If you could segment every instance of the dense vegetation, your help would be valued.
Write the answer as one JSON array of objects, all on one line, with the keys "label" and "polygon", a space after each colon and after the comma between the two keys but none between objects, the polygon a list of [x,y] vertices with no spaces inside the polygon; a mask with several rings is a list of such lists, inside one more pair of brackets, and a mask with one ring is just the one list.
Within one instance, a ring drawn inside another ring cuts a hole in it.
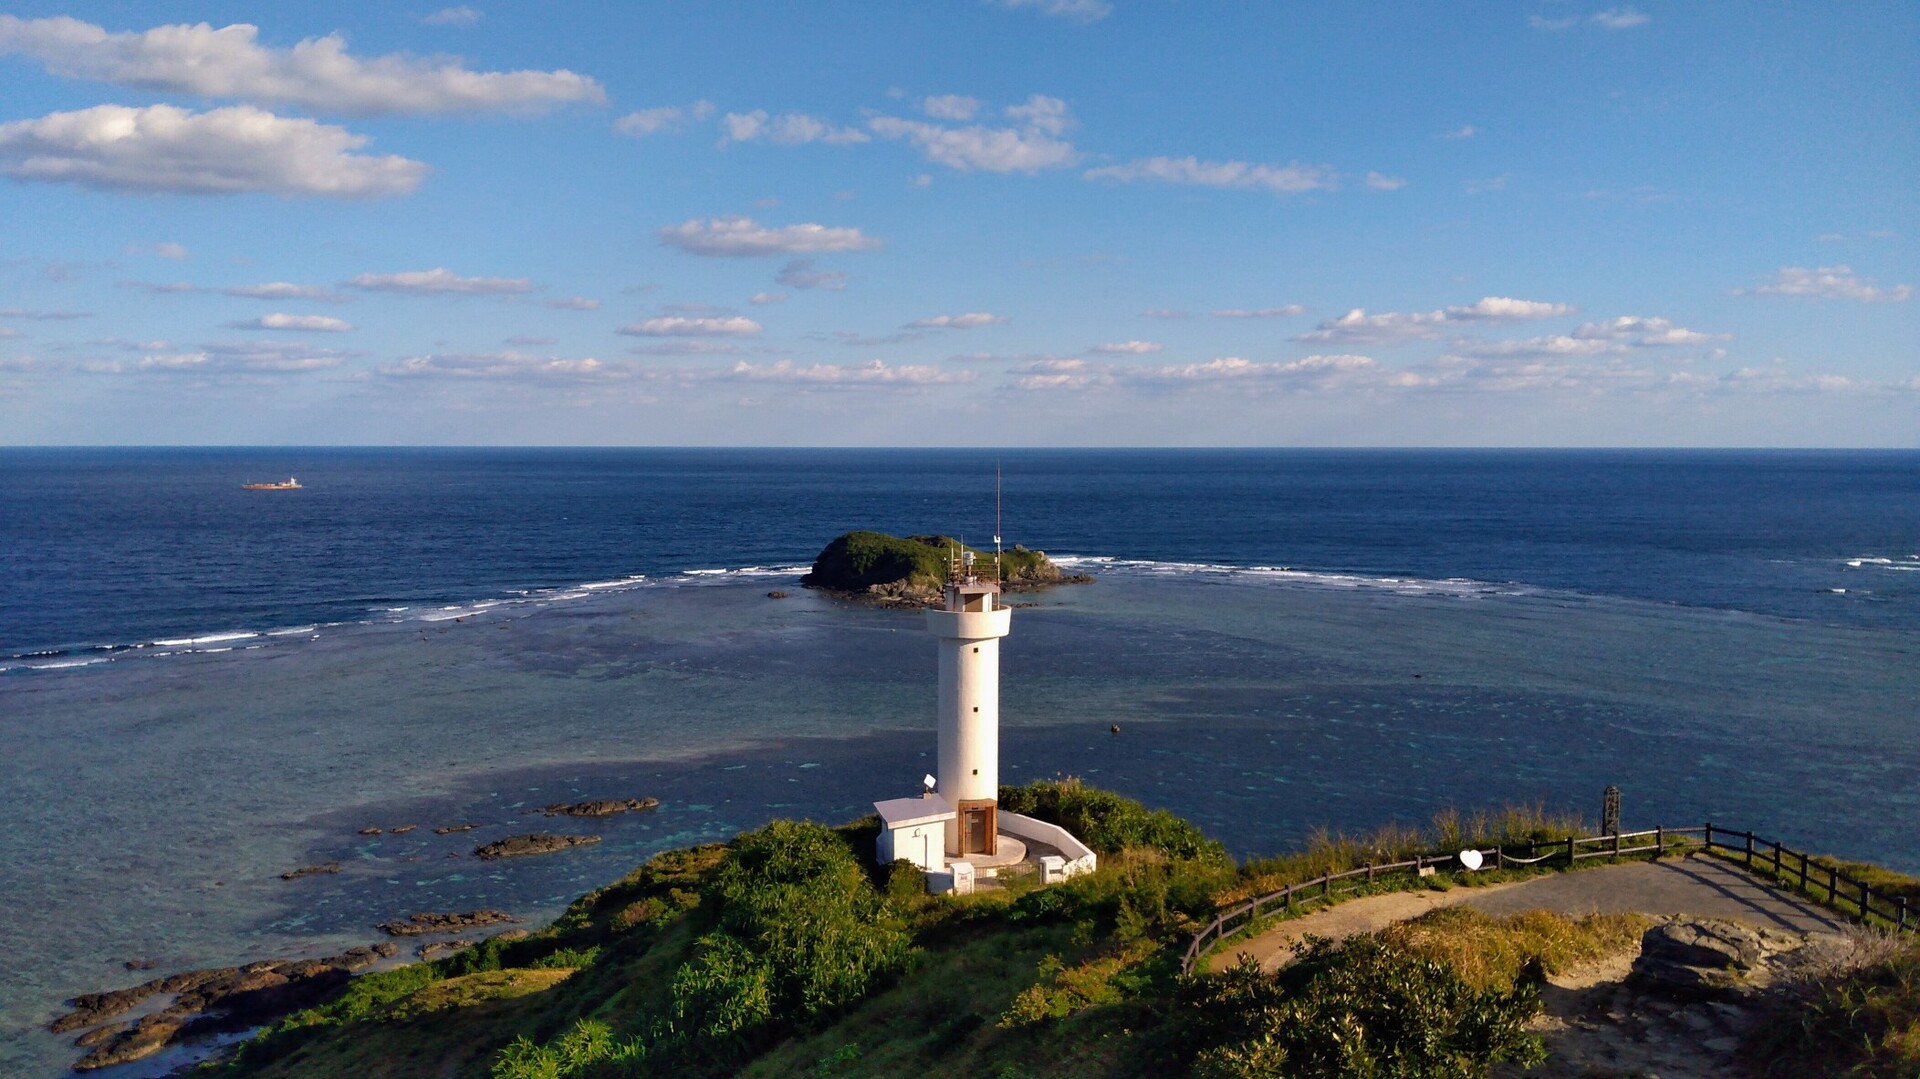
[{"label": "dense vegetation", "polygon": [[[1001,790],[1003,806],[1069,827],[1101,852],[1101,870],[1043,890],[1026,878],[971,897],[930,897],[910,864],[872,865],[873,818],[840,828],[780,820],[725,844],[659,854],[621,881],[582,898],[550,927],[521,939],[495,938],[450,958],[361,977],[335,1002],[291,1016],[214,1071],[227,1076],[454,1076],[535,1079],[638,1077],[928,1075],[1139,1077],[1483,1076],[1493,1061],[1537,1062],[1543,1044],[1528,1030],[1542,976],[1631,945],[1647,923],[1630,915],[1573,920],[1537,913],[1495,919],[1458,906],[1344,942],[1314,941],[1300,961],[1274,975],[1248,963],[1210,977],[1181,978],[1178,959],[1191,933],[1246,891],[1405,843],[1546,838],[1568,822],[1534,809],[1468,819],[1443,812],[1427,835],[1405,828],[1356,839],[1321,834],[1301,853],[1235,868],[1220,846],[1183,820],[1068,779]],[[1893,951],[1884,962],[1814,988],[1792,1052],[1827,1054],[1836,1075],[1860,1058],[1863,1039],[1890,1065],[1866,1075],[1909,1075],[1920,1046],[1920,953]]]},{"label": "dense vegetation", "polygon": [[[846,592],[865,592],[875,586],[897,586],[903,589],[940,589],[947,579],[951,559],[958,551],[973,550],[983,571],[992,565],[993,553],[963,546],[958,540],[942,535],[918,535],[904,538],[873,531],[858,530],[846,533],[832,540],[816,558],[811,572],[802,578],[803,585]],[[1046,581],[1060,576],[1043,553],[1017,547],[1001,552],[1002,576],[1011,581]]]}]

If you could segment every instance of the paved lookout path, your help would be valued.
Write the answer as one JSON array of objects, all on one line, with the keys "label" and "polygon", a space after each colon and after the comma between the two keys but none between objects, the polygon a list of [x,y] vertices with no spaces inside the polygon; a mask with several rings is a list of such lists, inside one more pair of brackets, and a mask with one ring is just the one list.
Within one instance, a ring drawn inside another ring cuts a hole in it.
[{"label": "paved lookout path", "polygon": [[1457,886],[1446,891],[1399,892],[1348,900],[1324,910],[1286,921],[1263,933],[1217,952],[1208,961],[1209,970],[1220,971],[1249,953],[1271,971],[1292,957],[1293,945],[1305,934],[1336,938],[1373,931],[1442,907],[1464,905],[1498,916],[1541,908],[1574,917],[1597,912],[1633,911],[1651,915],[1698,915],[1736,919],[1765,928],[1804,932],[1841,930],[1845,923],[1839,916],[1791,893],[1769,885],[1730,863],[1711,857],[1668,857],[1655,862],[1632,862],[1564,872],[1521,881],[1478,887]]}]

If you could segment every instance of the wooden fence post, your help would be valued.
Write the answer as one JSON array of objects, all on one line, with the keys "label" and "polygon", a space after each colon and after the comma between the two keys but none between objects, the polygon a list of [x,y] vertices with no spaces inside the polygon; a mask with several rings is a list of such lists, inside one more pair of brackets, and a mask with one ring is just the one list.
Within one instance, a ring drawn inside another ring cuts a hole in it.
[{"label": "wooden fence post", "polygon": [[1901,896],[1898,901],[1896,927],[1896,932],[1901,932],[1906,930],[1908,901],[1905,896]]},{"label": "wooden fence post", "polygon": [[1773,871],[1776,878],[1781,875],[1782,867],[1782,853],[1781,844],[1777,841],[1772,841],[1772,853]]},{"label": "wooden fence post", "polygon": [[1655,847],[1655,857],[1661,857],[1664,853],[1664,829],[1662,825],[1657,825],[1655,831],[1656,840]]},{"label": "wooden fence post", "polygon": [[1621,835],[1617,827],[1612,834],[1613,841],[1612,848],[1613,855],[1616,861],[1621,849]]},{"label": "wooden fence post", "polygon": [[1745,856],[1745,865],[1749,868],[1753,866],[1754,844],[1754,835],[1750,830],[1744,833],[1745,844],[1744,848]]},{"label": "wooden fence post", "polygon": [[1830,866],[1827,867],[1829,879],[1827,887],[1829,895],[1828,900],[1828,905],[1835,905],[1837,901],[1837,881],[1838,875],[1837,868]]},{"label": "wooden fence post", "polygon": [[1567,848],[1568,863],[1570,868],[1576,864],[1575,839],[1573,836],[1569,836],[1566,842]]},{"label": "wooden fence post", "polygon": [[1713,840],[1714,826],[1710,821],[1705,824],[1704,847],[1710,852],[1713,845]]},{"label": "wooden fence post", "polygon": [[1800,859],[1799,872],[1799,890],[1803,893],[1809,893],[1808,874],[1808,856],[1803,853],[1798,855]]},{"label": "wooden fence post", "polygon": [[1860,885],[1860,896],[1859,900],[1861,911],[1861,919],[1863,924],[1867,922],[1870,908],[1870,890],[1868,884],[1863,881]]}]

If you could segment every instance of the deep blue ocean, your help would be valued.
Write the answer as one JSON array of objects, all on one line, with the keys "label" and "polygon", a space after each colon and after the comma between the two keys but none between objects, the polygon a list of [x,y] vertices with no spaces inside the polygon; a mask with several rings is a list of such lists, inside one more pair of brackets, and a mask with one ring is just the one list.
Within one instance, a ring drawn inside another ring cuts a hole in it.
[{"label": "deep blue ocean", "polygon": [[[9,562],[0,603],[0,658],[370,617],[391,606],[458,603],[638,575],[806,563],[829,538],[855,525],[900,533],[942,531],[987,543],[995,530],[995,467],[1002,471],[1001,528],[1007,540],[1066,554],[1234,566],[1287,565],[1316,572],[1502,582],[1861,625],[1915,626],[1920,610],[1920,455],[1914,452],[1432,451],[948,451],[944,450],[0,449],[0,545]],[[246,493],[240,483],[295,475],[305,490]]]},{"label": "deep blue ocean", "polygon": [[[374,925],[417,910],[503,909],[536,923],[659,850],[727,837],[781,815],[843,822],[917,788],[933,753],[934,648],[918,613],[852,606],[798,586],[811,557],[840,531],[944,532],[989,545],[1001,472],[1000,533],[1097,579],[1022,597],[1002,657],[1002,782],[1071,773],[1191,818],[1242,856],[1288,849],[1319,825],[1349,831],[1515,801],[1597,813],[1601,789],[1619,786],[1629,828],[1718,822],[1811,849],[1920,869],[1920,452],[0,449],[0,941],[0,1076],[62,1076],[79,1050],[43,1028],[68,996],[178,970],[332,951],[378,939]],[[552,801],[644,795],[663,800],[655,812],[567,824],[604,842],[541,858],[479,863],[475,844],[555,826],[537,810]],[[114,1079],[160,1075],[178,1057],[100,1073]],[[247,493],[239,485],[293,475],[303,490]],[[327,860],[341,873],[285,881],[286,870]]]}]

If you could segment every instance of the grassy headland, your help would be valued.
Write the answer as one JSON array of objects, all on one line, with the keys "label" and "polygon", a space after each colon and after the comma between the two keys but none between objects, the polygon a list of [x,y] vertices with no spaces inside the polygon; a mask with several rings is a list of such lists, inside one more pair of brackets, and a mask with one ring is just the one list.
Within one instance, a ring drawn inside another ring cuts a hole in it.
[{"label": "grassy headland", "polygon": [[[621,880],[580,898],[552,926],[518,939],[495,938],[449,958],[360,977],[336,1000],[285,1019],[208,1075],[297,1077],[438,1075],[482,1077],[775,1076],[1481,1076],[1492,1062],[1536,1063],[1545,1050],[1526,1024],[1539,1010],[1541,977],[1633,945],[1646,922],[1622,914],[1575,920],[1537,912],[1500,919],[1457,907],[1343,942],[1313,941],[1299,961],[1275,975],[1247,962],[1220,975],[1182,978],[1179,959],[1193,931],[1242,896],[1406,847],[1554,839],[1580,826],[1538,811],[1439,817],[1428,834],[1405,828],[1357,839],[1321,834],[1301,853],[1236,867],[1218,844],[1178,817],[1069,780],[1002,789],[1002,806],[1068,826],[1102,854],[1100,871],[1043,889],[1024,879],[969,897],[928,897],[917,869],[871,864],[875,819],[836,828],[781,820],[730,842],[659,854]],[[1851,971],[1807,990],[1802,1015],[1800,1051],[1824,1053],[1835,1074],[1908,1075],[1920,1052],[1920,951],[1903,943],[1879,966]],[[1447,887],[1490,875],[1445,875],[1400,886]]]},{"label": "grassy headland", "polygon": [[[957,552],[972,551],[982,572],[990,571],[994,552],[971,548],[944,534],[900,537],[874,531],[854,530],[835,538],[817,555],[811,571],[801,579],[805,586],[866,598],[925,601],[938,596],[947,579],[950,560]],[[1000,552],[1001,577],[1011,590],[1091,579],[1084,576],[1067,576],[1043,553],[1018,546]]]}]

